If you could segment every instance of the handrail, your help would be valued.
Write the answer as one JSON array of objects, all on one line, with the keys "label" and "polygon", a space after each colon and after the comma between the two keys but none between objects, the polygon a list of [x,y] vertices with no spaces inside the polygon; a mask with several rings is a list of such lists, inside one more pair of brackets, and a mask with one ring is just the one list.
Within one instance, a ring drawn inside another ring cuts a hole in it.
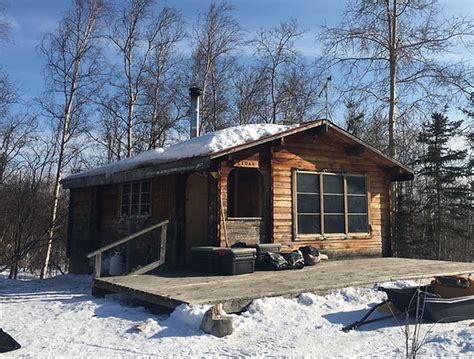
[{"label": "handrail", "polygon": [[97,255],[98,254],[127,242],[133,239],[151,231],[157,228],[165,225],[169,223],[169,220],[165,220],[155,225],[153,225],[137,232],[122,239],[108,245],[102,247],[87,254],[86,256],[87,258],[91,258]]}]

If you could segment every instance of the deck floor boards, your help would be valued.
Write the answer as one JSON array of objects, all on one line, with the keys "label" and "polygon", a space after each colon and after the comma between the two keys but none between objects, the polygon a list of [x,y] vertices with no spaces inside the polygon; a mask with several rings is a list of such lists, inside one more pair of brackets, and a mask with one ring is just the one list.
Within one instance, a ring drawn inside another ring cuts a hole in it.
[{"label": "deck floor boards", "polygon": [[296,270],[272,272],[258,272],[235,276],[215,276],[199,275],[188,272],[171,272],[158,275],[136,275],[99,278],[94,280],[93,287],[120,294],[156,305],[173,308],[182,303],[193,305],[223,303],[229,312],[241,309],[252,300],[263,297],[280,296],[295,296],[301,293],[308,292],[323,294],[341,288],[351,286],[371,285],[387,281],[409,279],[427,279],[440,275],[474,273],[474,263],[466,263],[426,260],[395,258],[370,258],[323,262],[314,266]]}]

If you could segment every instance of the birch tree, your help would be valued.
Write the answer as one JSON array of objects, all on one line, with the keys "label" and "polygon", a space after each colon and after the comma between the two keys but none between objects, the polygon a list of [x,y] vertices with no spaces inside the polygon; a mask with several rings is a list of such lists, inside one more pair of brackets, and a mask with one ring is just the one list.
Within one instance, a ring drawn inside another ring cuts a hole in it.
[{"label": "birch tree", "polygon": [[[301,56],[298,52],[295,42],[303,36],[304,32],[300,30],[297,21],[293,19],[289,21],[281,23],[277,26],[270,29],[263,29],[258,32],[250,43],[254,51],[256,57],[257,63],[255,70],[261,77],[261,82],[264,88],[265,106],[260,110],[263,110],[260,116],[263,122],[275,123],[288,121],[289,115],[289,106],[296,101],[303,100],[306,96],[302,93],[300,85],[308,85],[307,81],[310,77],[309,72],[301,72],[296,68],[300,66],[306,67],[302,62]],[[317,97],[312,92],[312,98]]]},{"label": "birch tree", "polygon": [[113,93],[103,102],[103,106],[115,117],[120,118],[125,127],[126,141],[124,145],[125,149],[125,154],[128,158],[133,155],[136,139],[135,132],[138,120],[139,106],[143,103],[142,98],[150,64],[157,52],[162,51],[161,56],[165,55],[166,47],[178,41],[181,35],[180,30],[176,30],[176,22],[180,20],[178,14],[171,9],[165,8],[156,16],[153,11],[154,0],[127,0],[124,4],[115,9],[113,19],[110,24],[108,38],[116,49],[120,59],[115,69],[111,83]]},{"label": "birch tree", "polygon": [[41,102],[46,114],[53,120],[57,136],[56,168],[54,176],[52,214],[44,263],[41,273],[41,278],[45,277],[48,271],[52,246],[54,241],[60,195],[60,182],[63,175],[68,147],[72,138],[78,134],[81,126],[80,115],[87,104],[88,99],[97,92],[98,78],[101,69],[98,64],[98,38],[97,33],[102,14],[103,4],[101,0],[74,0],[70,11],[66,13],[55,31],[45,35],[39,50],[46,61],[46,70],[49,89]]},{"label": "birch tree", "polygon": [[239,24],[231,15],[234,8],[225,3],[218,5],[212,3],[206,13],[201,13],[195,25],[192,36],[193,48],[193,74],[192,83],[202,88],[201,125],[200,132],[217,130],[229,125],[229,119],[225,119],[230,112],[230,99],[229,91],[232,85],[232,80],[236,65],[235,53],[242,43],[243,34]]},{"label": "birch tree", "polygon": [[343,95],[353,92],[364,95],[373,110],[384,114],[387,118],[388,136],[388,152],[392,157],[396,157],[396,129],[397,117],[404,115],[408,112],[424,112],[427,105],[448,103],[458,93],[468,94],[473,91],[472,82],[474,73],[469,59],[457,59],[456,48],[472,45],[474,30],[474,20],[468,15],[445,18],[436,0],[358,0],[347,3],[347,9],[342,16],[344,20],[335,27],[323,26],[320,39],[325,45],[324,52],[329,62],[327,67],[340,73],[340,90]]},{"label": "birch tree", "polygon": [[184,68],[184,57],[178,53],[177,44],[184,39],[185,35],[182,18],[176,10],[169,8],[163,8],[154,21],[157,30],[157,34],[143,84],[146,96],[144,102],[142,117],[142,128],[144,133],[141,137],[143,150],[148,150],[152,148],[161,147],[166,143],[168,131],[176,127],[178,123],[186,114],[187,94],[183,97],[186,88],[182,82],[182,72],[188,70]]}]

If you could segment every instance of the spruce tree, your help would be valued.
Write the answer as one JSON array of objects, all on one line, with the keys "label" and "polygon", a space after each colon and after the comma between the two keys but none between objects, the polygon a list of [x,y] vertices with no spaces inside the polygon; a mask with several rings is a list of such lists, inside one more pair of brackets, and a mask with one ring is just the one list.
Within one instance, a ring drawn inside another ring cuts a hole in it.
[{"label": "spruce tree", "polygon": [[462,121],[450,121],[447,116],[440,113],[433,113],[430,120],[424,123],[418,137],[418,142],[424,146],[424,151],[415,162],[419,167],[418,175],[422,183],[421,194],[423,198],[422,208],[424,216],[423,226],[424,236],[432,249],[430,257],[441,259],[452,259],[451,253],[467,242],[468,230],[465,225],[472,214],[472,204],[469,198],[470,192],[468,179],[471,172],[470,165],[467,159],[467,149],[458,149],[459,145],[465,143],[461,131]]}]

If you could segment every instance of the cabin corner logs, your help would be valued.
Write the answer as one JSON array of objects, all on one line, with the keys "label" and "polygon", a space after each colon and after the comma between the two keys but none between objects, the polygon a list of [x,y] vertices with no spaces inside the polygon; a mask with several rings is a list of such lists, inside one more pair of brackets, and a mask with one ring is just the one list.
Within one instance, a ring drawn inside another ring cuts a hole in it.
[{"label": "cabin corner logs", "polygon": [[[150,179],[152,198],[150,215],[132,220],[120,216],[121,184],[111,184],[82,188],[71,189],[68,246],[72,272],[84,272],[88,265],[84,257],[86,253],[127,236],[132,231],[136,231],[166,219],[170,220],[166,253],[168,268],[182,268],[189,259],[188,252],[191,245],[231,245],[236,242],[257,243],[279,242],[286,249],[295,249],[309,244],[327,252],[333,259],[354,256],[381,256],[383,244],[389,242],[389,208],[390,170],[377,162],[377,158],[371,158],[369,151],[347,151],[353,145],[335,135],[331,136],[300,133],[273,142],[237,152],[216,160],[212,165],[210,172],[196,172],[163,176]],[[295,231],[294,174],[296,170],[341,173],[365,175],[367,179],[369,232],[365,234],[319,237],[298,237]],[[152,232],[148,237],[138,240],[134,249],[141,259],[150,260],[149,256],[157,252],[159,233]],[[189,201],[192,197],[199,206],[189,206]],[[190,240],[199,231],[199,238]],[[248,182],[253,177],[253,183]]]}]

